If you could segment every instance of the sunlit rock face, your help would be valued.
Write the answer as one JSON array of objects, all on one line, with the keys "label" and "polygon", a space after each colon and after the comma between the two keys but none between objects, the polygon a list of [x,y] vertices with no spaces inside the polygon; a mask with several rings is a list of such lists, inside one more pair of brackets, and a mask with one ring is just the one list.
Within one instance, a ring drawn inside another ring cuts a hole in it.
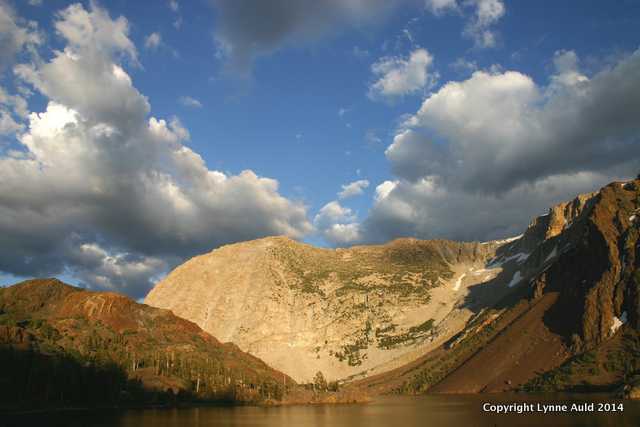
[{"label": "sunlit rock face", "polygon": [[189,319],[223,341],[230,341],[301,381],[309,381],[319,369],[330,379],[343,379],[353,376],[366,376],[398,366],[410,361],[442,342],[462,327],[472,312],[466,299],[470,287],[493,279],[502,270],[501,266],[485,268],[500,243],[464,243],[402,239],[379,246],[360,246],[347,249],[320,249],[282,237],[273,237],[221,247],[210,253],[193,258],[173,271],[151,291],[145,300],[147,304],[170,309],[179,316]]}]

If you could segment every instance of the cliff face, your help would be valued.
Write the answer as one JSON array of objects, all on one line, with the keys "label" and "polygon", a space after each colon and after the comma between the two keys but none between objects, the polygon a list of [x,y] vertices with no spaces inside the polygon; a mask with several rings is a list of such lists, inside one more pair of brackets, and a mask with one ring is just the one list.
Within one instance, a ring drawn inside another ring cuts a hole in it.
[{"label": "cliff face", "polygon": [[[119,294],[87,291],[67,285],[55,279],[45,279],[22,282],[7,288],[0,288],[0,354],[9,361],[2,365],[2,378],[16,381],[10,388],[34,387],[24,391],[24,399],[42,398],[43,403],[51,403],[54,396],[88,393],[86,385],[78,380],[76,385],[69,383],[55,372],[47,372],[34,378],[29,372],[56,370],[56,366],[68,366],[68,374],[82,378],[97,376],[105,366],[112,366],[116,374],[141,381],[145,389],[161,392],[193,394],[199,398],[234,400],[259,400],[268,396],[274,398],[276,389],[282,395],[284,382],[294,386],[293,380],[231,344],[223,344],[193,323],[175,316],[171,312],[139,304]],[[109,380],[103,380],[105,387],[112,387],[114,395],[109,398],[116,403],[126,383],[116,384]],[[100,404],[111,402],[103,396],[98,399]]]},{"label": "cliff face", "polygon": [[627,183],[614,183],[604,188],[590,199],[585,210],[560,233],[552,238],[552,242],[563,249],[553,264],[542,274],[536,277],[534,295],[555,292],[559,294],[558,315],[562,306],[562,316],[558,316],[556,328],[566,337],[570,337],[574,350],[589,349],[609,338],[619,326],[620,319],[628,320],[637,328],[638,324],[637,283],[634,279],[634,274],[638,268],[637,256],[638,244],[638,225],[636,218],[640,204],[639,180]]},{"label": "cliff face", "polygon": [[[601,353],[612,346],[621,354],[633,354],[638,326],[640,275],[638,256],[640,215],[640,180],[623,183],[613,183],[594,193],[580,196],[572,201],[551,208],[548,214],[535,219],[521,238],[498,249],[497,259],[505,259],[519,252],[523,260],[512,273],[518,280],[511,281],[516,291],[466,325],[462,332],[429,362],[412,370],[412,374],[404,378],[402,387],[412,391],[464,392],[503,391],[523,386],[534,387],[558,388],[557,378],[569,378],[564,364],[579,366],[573,358],[581,354],[589,354],[589,375],[575,376],[583,387],[593,384],[599,387],[610,386],[630,373],[640,369],[640,360],[637,355],[614,367]],[[538,377],[541,372],[549,372],[543,381]],[[611,345],[612,338],[621,342]],[[481,368],[490,365],[490,371]],[[601,370],[607,374],[596,375]]]},{"label": "cliff face", "polygon": [[364,246],[333,250],[316,248],[284,238],[276,237],[230,245],[192,259],[173,271],[151,291],[145,300],[147,304],[172,310],[176,314],[194,322],[223,341],[230,341],[300,381],[309,381],[319,369],[330,379],[342,379],[354,376],[365,376],[404,364],[443,342],[460,329],[473,313],[474,305],[489,304],[507,291],[506,285],[487,292],[474,292],[474,304],[465,300],[475,286],[492,281],[505,269],[502,265],[487,267],[487,261],[494,256],[499,243],[464,243],[402,239],[379,246]]}]

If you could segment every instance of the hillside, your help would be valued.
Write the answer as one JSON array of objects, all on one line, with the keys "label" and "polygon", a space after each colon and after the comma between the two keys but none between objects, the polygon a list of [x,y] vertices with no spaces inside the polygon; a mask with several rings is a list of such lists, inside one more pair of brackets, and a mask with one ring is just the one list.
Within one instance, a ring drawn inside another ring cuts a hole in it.
[{"label": "hillside", "polygon": [[91,292],[67,285],[55,279],[26,281],[0,290],[0,378],[2,382],[0,401],[5,405],[47,406],[72,405],[108,405],[133,403],[166,402],[184,399],[233,402],[282,398],[285,388],[295,384],[292,379],[268,366],[260,360],[241,351],[234,344],[223,344],[193,323],[175,316],[171,312],[139,304],[119,294]]},{"label": "hillside", "polygon": [[439,240],[399,239],[383,245],[354,247],[346,249],[321,249],[282,237],[273,237],[225,246],[190,260],[173,271],[150,292],[144,301],[148,304],[172,310],[175,314],[190,320],[220,339],[236,343],[241,349],[258,357],[301,382],[309,381],[319,369],[330,380],[350,380],[369,376],[404,365],[445,342],[464,327],[467,321],[511,291],[509,284],[521,258],[502,249],[509,241],[463,243]]}]

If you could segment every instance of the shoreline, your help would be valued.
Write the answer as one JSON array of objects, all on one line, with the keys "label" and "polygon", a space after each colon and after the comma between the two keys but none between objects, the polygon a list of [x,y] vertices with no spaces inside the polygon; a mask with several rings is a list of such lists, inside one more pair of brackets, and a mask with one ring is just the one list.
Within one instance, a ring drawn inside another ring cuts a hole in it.
[{"label": "shoreline", "polygon": [[392,394],[372,396],[362,396],[358,397],[348,396],[339,397],[331,396],[325,396],[319,399],[306,400],[302,399],[296,399],[277,401],[251,402],[228,402],[200,401],[182,402],[170,405],[148,404],[85,407],[79,406],[29,409],[0,409],[0,416],[34,416],[52,414],[77,413],[85,413],[109,411],[149,410],[154,409],[161,410],[218,407],[222,408],[255,407],[269,408],[274,407],[366,404],[372,403],[385,397],[402,398],[412,398],[426,396],[484,397],[489,401],[494,397],[502,400],[509,395],[517,399],[521,398],[544,397],[544,401],[552,401],[554,396],[567,398],[592,397],[599,397],[619,401],[638,401],[638,399],[623,398],[612,393],[575,391],[545,392],[527,392],[514,391],[499,393],[434,393],[412,394]]}]

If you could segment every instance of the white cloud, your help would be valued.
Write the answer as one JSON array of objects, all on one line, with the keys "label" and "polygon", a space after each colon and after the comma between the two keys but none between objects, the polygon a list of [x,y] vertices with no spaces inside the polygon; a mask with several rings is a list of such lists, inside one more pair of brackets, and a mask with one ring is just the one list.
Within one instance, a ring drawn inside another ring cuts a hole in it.
[{"label": "white cloud", "polygon": [[342,190],[338,194],[339,199],[344,199],[360,195],[364,192],[364,191],[369,185],[369,180],[358,180],[348,184],[342,185]]},{"label": "white cloud", "polygon": [[152,50],[156,50],[160,45],[162,41],[160,33],[156,32],[153,32],[146,37],[144,43],[145,48]]},{"label": "white cloud", "polygon": [[367,129],[369,130],[366,130],[364,138],[366,143],[375,146],[381,143],[382,143],[382,139],[378,136],[378,134],[375,130],[371,129]]},{"label": "white cloud", "polygon": [[425,4],[426,8],[434,14],[439,15],[446,11],[453,10],[457,10],[458,8],[457,0],[425,0]]},{"label": "white cloud", "polygon": [[0,73],[6,65],[12,63],[16,55],[24,49],[33,47],[42,43],[42,37],[38,30],[37,24],[32,21],[25,21],[17,17],[9,4],[6,0],[0,0]]},{"label": "white cloud", "polygon": [[325,229],[323,234],[325,239],[336,246],[350,246],[359,242],[362,238],[360,227],[360,224],[354,223],[343,224],[337,223],[339,224],[332,224],[329,228]]},{"label": "white cloud", "polygon": [[466,36],[474,40],[475,46],[483,48],[490,48],[496,46],[497,42],[497,36],[492,27],[495,24],[502,18],[505,13],[506,9],[502,0],[468,0],[466,4],[475,8],[474,16],[466,25],[464,32]]},{"label": "white cloud", "polygon": [[330,224],[342,221],[352,221],[356,219],[351,209],[341,206],[338,201],[331,201],[321,208],[314,218],[314,223],[320,227],[325,227]]},{"label": "white cloud", "polygon": [[515,71],[497,73],[477,72],[464,82],[450,82],[425,100],[417,114],[407,120],[405,129],[397,134],[386,154],[398,176],[411,180],[434,175],[442,177],[448,185],[487,192],[499,192],[509,187],[547,175],[569,172],[604,169],[628,160],[630,154],[640,149],[637,143],[639,127],[635,118],[640,109],[640,50],[613,67],[596,74],[589,79],[578,71],[572,53],[562,52],[556,55],[556,71],[547,87],[540,87],[528,76]]},{"label": "white cloud", "polygon": [[478,70],[478,65],[475,61],[467,60],[462,57],[458,57],[454,62],[449,65],[455,71],[461,74],[471,73]]},{"label": "white cloud", "polygon": [[202,103],[198,100],[192,97],[188,96],[182,96],[179,98],[179,102],[184,106],[194,108],[202,108]]},{"label": "white cloud", "polygon": [[22,130],[23,130],[24,126],[14,120],[9,111],[5,110],[7,109],[0,108],[0,135],[7,135],[14,134]]},{"label": "white cloud", "polygon": [[355,243],[361,239],[360,226],[357,221],[357,217],[351,209],[344,207],[337,201],[331,201],[322,207],[314,219],[314,224],[326,240],[334,245],[343,246]]},{"label": "white cloud", "polygon": [[379,202],[388,197],[391,192],[397,187],[399,181],[391,181],[387,180],[380,184],[376,187],[374,201]]},{"label": "white cloud", "polygon": [[127,56],[133,60],[137,60],[137,52],[133,42],[128,38],[129,24],[126,18],[122,16],[112,21],[107,11],[98,7],[93,7],[89,12],[81,4],[76,3],[59,12],[55,24],[56,31],[65,39],[70,49],[81,52],[88,49],[107,55],[119,54]]},{"label": "white cloud", "polygon": [[375,200],[374,205],[361,227],[364,242],[384,242],[397,237],[415,237],[427,239],[440,238],[459,240],[478,240],[483,241],[521,234],[532,218],[545,213],[550,206],[570,199],[581,193],[590,192],[632,170],[626,167],[626,172],[613,169],[603,173],[583,172],[575,174],[563,174],[546,177],[531,183],[524,183],[498,195],[492,195],[451,189],[439,183],[437,179],[424,178],[415,182],[399,180],[384,190],[383,194]]},{"label": "white cloud", "polygon": [[15,134],[23,130],[25,126],[22,122],[28,115],[28,105],[26,100],[19,95],[10,95],[0,86],[0,135],[10,135]]},{"label": "white cloud", "polygon": [[178,30],[181,28],[183,21],[182,17],[181,17],[179,12],[180,6],[178,1],[176,0],[169,0],[168,3],[169,8],[170,8],[175,15],[176,16],[174,21],[172,25]]},{"label": "white cloud", "polygon": [[398,180],[386,182],[377,187],[373,208],[361,227],[365,241],[382,240],[398,236],[439,237],[462,239],[486,239],[520,233],[532,216],[540,214],[553,203],[568,199],[581,192],[591,191],[612,180],[633,176],[640,167],[640,125],[636,118],[640,115],[640,51],[636,51],[616,64],[588,77],[579,71],[579,59],[572,51],[559,51],[554,57],[555,72],[551,75],[547,86],[539,86],[531,77],[516,71],[477,71],[467,80],[449,82],[425,99],[418,112],[405,120],[385,153]]},{"label": "white cloud", "polygon": [[43,2],[43,0],[30,0],[28,1],[29,5],[34,6],[41,6]]},{"label": "white cloud", "polygon": [[422,48],[417,48],[407,58],[397,57],[385,57],[381,58],[372,65],[371,70],[377,80],[369,88],[368,96],[372,99],[392,99],[415,93],[433,86],[438,77],[437,73],[432,73],[429,69],[433,62],[433,57],[428,51]]},{"label": "white cloud", "polygon": [[0,270],[16,275],[31,276],[71,273],[91,286],[122,291],[137,297],[144,295],[157,275],[188,257],[221,244],[275,234],[283,234],[298,238],[312,231],[304,205],[279,195],[277,181],[257,175],[249,170],[233,175],[209,169],[202,158],[184,144],[190,135],[176,117],[166,120],[150,116],[150,106],[146,97],[137,91],[119,59],[136,57],[135,47],[128,37],[128,26],[124,17],[112,20],[104,10],[94,5],[88,11],[74,4],[56,16],[55,27],[68,43],[64,50],[54,52],[51,61],[16,67],[16,73],[48,99],[46,111],[29,114],[29,126],[18,138],[23,151],[12,151],[0,157]]}]

